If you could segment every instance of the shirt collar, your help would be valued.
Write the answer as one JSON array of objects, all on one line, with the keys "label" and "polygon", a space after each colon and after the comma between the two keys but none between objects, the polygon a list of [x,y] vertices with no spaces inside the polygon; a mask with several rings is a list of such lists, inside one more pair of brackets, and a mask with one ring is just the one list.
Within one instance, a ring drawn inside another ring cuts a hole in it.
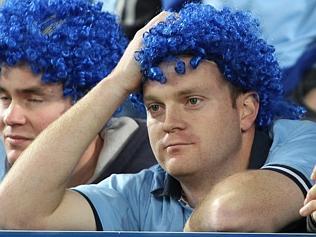
[{"label": "shirt collar", "polygon": [[[270,148],[272,144],[272,140],[269,136],[267,132],[262,130],[256,129],[253,143],[251,151],[250,158],[248,166],[248,169],[257,169],[261,168],[264,164],[268,156]],[[166,174],[164,181],[164,186],[158,187],[152,190],[152,194],[158,197],[168,196],[176,199],[180,199],[182,194],[182,189],[180,183],[175,178],[168,174]]]},{"label": "shirt collar", "polygon": [[253,143],[251,151],[249,163],[248,165],[248,169],[259,169],[264,165],[266,161],[272,144],[272,140],[269,136],[267,131],[256,129]]},{"label": "shirt collar", "polygon": [[153,194],[157,197],[169,196],[176,199],[180,199],[182,194],[182,189],[180,184],[178,180],[175,179],[175,178],[168,174],[167,173],[164,182],[164,186],[158,188],[152,191],[152,195]]}]

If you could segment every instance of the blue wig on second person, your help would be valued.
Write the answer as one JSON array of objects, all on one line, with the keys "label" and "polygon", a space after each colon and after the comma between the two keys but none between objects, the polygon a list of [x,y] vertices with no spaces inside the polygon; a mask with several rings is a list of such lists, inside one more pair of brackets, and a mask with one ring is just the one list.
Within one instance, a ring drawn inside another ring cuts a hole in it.
[{"label": "blue wig on second person", "polygon": [[274,48],[266,43],[260,36],[259,24],[248,12],[235,11],[225,8],[222,10],[217,10],[213,7],[209,5],[197,4],[192,3],[184,6],[178,14],[172,13],[167,18],[165,22],[161,22],[144,35],[142,50],[136,53],[136,59],[140,64],[144,79],[156,80],[163,83],[167,80],[159,67],[160,62],[173,60],[176,62],[175,71],[180,74],[184,74],[186,65],[177,57],[183,55],[188,55],[192,56],[190,63],[191,68],[196,68],[203,59],[214,61],[226,79],[234,86],[244,91],[255,91],[258,95],[260,103],[259,113],[257,117],[256,123],[258,127],[265,127],[271,124],[274,119],[279,118],[297,119],[304,114],[304,109],[284,99],[281,81],[281,75],[279,66],[274,55]]},{"label": "blue wig on second person", "polygon": [[84,95],[102,79],[109,74],[116,65],[121,57],[126,47],[128,42],[116,21],[116,17],[112,14],[101,11],[102,4],[98,3],[95,4],[88,0],[6,0],[0,8],[0,60],[1,66],[7,66],[12,67],[22,65],[28,65],[35,74],[42,74],[42,81],[45,83],[59,83],[63,84],[64,96],[70,96],[74,102],[81,98]]}]

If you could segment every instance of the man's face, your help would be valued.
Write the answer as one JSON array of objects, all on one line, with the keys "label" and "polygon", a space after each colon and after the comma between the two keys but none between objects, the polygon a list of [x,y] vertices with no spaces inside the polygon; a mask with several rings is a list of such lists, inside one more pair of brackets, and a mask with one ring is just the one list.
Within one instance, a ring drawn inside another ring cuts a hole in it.
[{"label": "man's face", "polygon": [[35,75],[26,67],[21,66],[19,67],[2,67],[0,79],[0,126],[1,136],[4,142],[8,160],[11,166],[18,158],[21,153],[36,137],[39,133],[68,109],[71,105],[71,101],[68,97],[66,100],[63,96],[62,85],[58,84],[44,84],[41,82],[40,75]]},{"label": "man's face", "polygon": [[[213,62],[203,61],[198,68],[194,70],[187,67],[185,75],[178,75],[174,70],[174,64],[168,63],[164,63],[160,66],[167,78],[167,81],[164,85],[154,81],[147,81],[144,86],[144,100],[147,110],[147,123],[150,142],[157,160],[168,173],[176,177],[180,177],[197,174],[207,174],[227,163],[240,150],[241,142],[240,113],[238,107],[234,108],[228,83],[223,78],[217,67]],[[185,58],[186,66],[189,59]]]}]

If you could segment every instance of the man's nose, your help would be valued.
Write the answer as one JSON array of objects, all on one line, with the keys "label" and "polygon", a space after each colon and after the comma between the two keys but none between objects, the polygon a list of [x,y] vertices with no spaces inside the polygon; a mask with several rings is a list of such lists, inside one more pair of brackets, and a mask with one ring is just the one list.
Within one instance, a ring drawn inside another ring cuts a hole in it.
[{"label": "man's nose", "polygon": [[174,107],[166,108],[165,113],[165,117],[163,125],[163,130],[167,133],[169,133],[176,132],[177,130],[181,130],[185,129],[186,125],[185,118],[183,113],[180,108],[176,108],[176,106],[172,106]]},{"label": "man's nose", "polygon": [[20,105],[16,104],[13,102],[11,102],[9,106],[3,112],[3,120],[4,124],[9,126],[20,125],[24,124],[26,119],[25,117],[24,110]]}]

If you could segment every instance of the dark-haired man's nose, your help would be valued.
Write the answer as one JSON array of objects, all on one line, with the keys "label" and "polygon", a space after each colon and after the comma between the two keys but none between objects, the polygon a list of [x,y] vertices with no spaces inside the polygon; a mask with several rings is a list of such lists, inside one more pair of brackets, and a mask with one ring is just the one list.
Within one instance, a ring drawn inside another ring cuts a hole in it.
[{"label": "dark-haired man's nose", "polygon": [[18,125],[22,125],[25,123],[26,119],[24,112],[24,109],[19,105],[14,103],[14,102],[10,102],[12,103],[3,111],[3,121],[5,125],[10,126]]}]

